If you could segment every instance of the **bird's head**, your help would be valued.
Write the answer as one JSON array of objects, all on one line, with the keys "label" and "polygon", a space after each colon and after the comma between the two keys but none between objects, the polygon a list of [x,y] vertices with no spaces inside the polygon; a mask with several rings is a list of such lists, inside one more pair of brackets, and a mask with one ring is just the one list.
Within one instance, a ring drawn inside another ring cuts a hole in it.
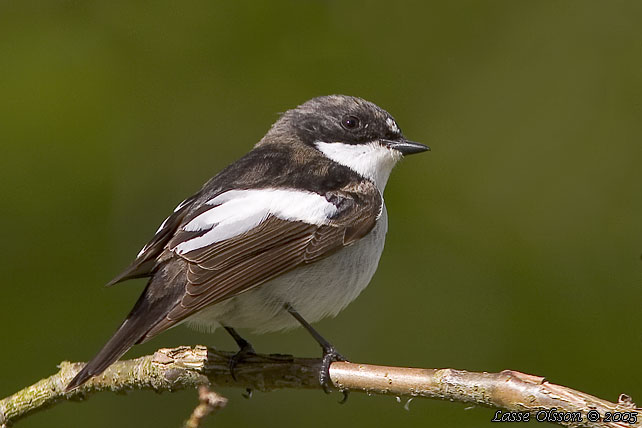
[{"label": "bird's head", "polygon": [[407,140],[403,135],[394,118],[386,111],[371,102],[356,97],[341,95],[330,95],[314,98],[283,114],[263,140],[270,138],[270,134],[296,135],[295,143],[302,143],[316,149],[332,160],[348,167],[365,177],[374,181],[381,191],[384,188],[392,168],[403,156],[422,152],[430,149],[425,145]]}]

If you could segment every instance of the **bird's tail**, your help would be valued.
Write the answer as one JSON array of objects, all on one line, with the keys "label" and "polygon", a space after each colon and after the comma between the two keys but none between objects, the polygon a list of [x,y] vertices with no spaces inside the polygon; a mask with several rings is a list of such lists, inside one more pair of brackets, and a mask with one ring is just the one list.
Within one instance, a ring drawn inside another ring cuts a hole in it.
[{"label": "bird's tail", "polygon": [[72,380],[66,387],[67,392],[79,387],[92,377],[101,373],[130,349],[135,344],[147,338],[146,333],[166,315],[178,302],[184,290],[184,284],[172,283],[168,284],[168,278],[163,271],[156,273],[150,280],[142,294],[128,316],[115,333],[92,360],[88,362],[85,366]]}]

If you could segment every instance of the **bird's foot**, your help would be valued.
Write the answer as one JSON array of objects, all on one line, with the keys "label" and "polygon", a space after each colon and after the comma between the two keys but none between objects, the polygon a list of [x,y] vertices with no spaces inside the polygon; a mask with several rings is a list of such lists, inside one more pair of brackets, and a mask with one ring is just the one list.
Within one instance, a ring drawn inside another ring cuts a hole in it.
[{"label": "bird's foot", "polygon": [[238,364],[245,359],[250,356],[257,355],[254,349],[250,343],[244,340],[244,344],[240,344],[240,350],[231,357],[229,361],[229,368],[232,378],[236,381],[238,380],[236,376],[235,369]]},{"label": "bird's foot", "polygon": [[[323,353],[321,367],[319,373],[319,381],[325,393],[329,394],[333,385],[330,377],[329,370],[331,363],[339,361],[347,361],[347,359],[338,352],[334,346],[330,345],[330,346],[323,347]],[[348,398],[349,390],[345,389],[346,390],[341,390],[343,397],[339,403],[342,404],[346,402]]]}]

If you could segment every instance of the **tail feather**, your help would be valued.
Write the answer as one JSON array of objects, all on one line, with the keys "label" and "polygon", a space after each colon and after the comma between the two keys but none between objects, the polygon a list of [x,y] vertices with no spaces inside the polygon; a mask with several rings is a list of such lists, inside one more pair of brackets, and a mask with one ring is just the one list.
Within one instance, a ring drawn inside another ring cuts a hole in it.
[{"label": "tail feather", "polygon": [[72,380],[67,386],[65,390],[70,391],[80,386],[92,377],[101,373],[128,351],[131,347],[145,337],[146,333],[155,325],[164,318],[167,313],[180,301],[184,288],[184,284],[168,283],[165,272],[158,272],[150,280],[147,286],[128,316],[115,333],[97,354]]}]

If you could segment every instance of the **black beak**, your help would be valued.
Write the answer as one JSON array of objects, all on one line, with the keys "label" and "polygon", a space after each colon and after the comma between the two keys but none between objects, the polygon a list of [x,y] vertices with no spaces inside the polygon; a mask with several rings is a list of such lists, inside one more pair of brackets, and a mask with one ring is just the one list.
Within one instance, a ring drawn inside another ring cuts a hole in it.
[{"label": "black beak", "polygon": [[391,140],[382,140],[382,143],[389,148],[394,149],[402,153],[404,156],[407,155],[419,153],[426,151],[430,151],[430,147],[422,144],[406,140],[397,141]]}]

